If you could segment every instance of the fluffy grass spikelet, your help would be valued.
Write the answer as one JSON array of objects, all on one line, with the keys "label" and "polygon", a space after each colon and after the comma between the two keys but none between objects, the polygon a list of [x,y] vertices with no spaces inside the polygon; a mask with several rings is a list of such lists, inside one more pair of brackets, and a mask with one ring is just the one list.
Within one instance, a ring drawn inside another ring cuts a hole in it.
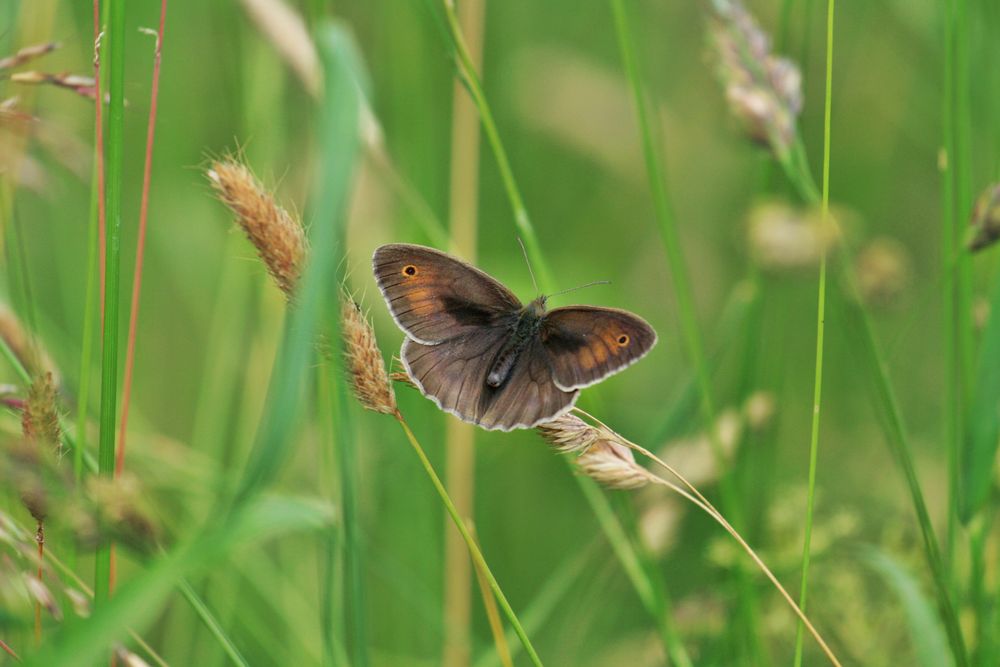
[{"label": "fluffy grass spikelet", "polygon": [[598,429],[572,414],[566,414],[552,421],[541,424],[536,429],[543,439],[561,453],[569,453],[585,451],[597,441],[601,434]]},{"label": "fluffy grass spikelet", "polygon": [[724,86],[727,101],[734,116],[740,120],[749,136],[756,142],[770,147],[777,156],[789,155],[796,133],[795,124],[803,103],[800,72],[792,61],[772,54],[770,39],[742,4],[734,0],[712,0],[714,13],[710,23],[710,36],[719,78]]},{"label": "fluffy grass spikelet", "polygon": [[594,442],[576,461],[579,470],[602,485],[612,489],[631,490],[641,488],[652,481],[650,473],[636,462],[632,450],[627,446],[610,438],[603,438]]},{"label": "fluffy grass spikelet", "polygon": [[969,251],[976,252],[996,243],[1000,238],[1000,183],[996,183],[987,188],[979,197],[974,208],[971,219],[971,229],[968,245]]},{"label": "fluffy grass spikelet", "polygon": [[345,294],[342,299],[342,328],[349,371],[355,395],[364,408],[384,414],[396,415],[398,411],[394,392],[372,326],[361,310],[360,306],[349,296]]},{"label": "fluffy grass spikelet", "polygon": [[307,251],[306,237],[302,225],[277,203],[271,193],[267,191],[247,166],[232,157],[214,161],[206,173],[219,199],[235,214],[237,223],[257,250],[260,257],[280,289],[291,299],[305,263]]}]

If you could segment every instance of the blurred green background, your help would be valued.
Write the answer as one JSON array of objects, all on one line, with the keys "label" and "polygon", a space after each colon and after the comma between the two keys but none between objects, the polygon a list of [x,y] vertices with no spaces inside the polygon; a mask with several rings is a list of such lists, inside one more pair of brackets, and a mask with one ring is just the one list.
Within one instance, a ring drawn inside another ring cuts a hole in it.
[{"label": "blurred green background", "polygon": [[[130,464],[170,542],[190,537],[244,465],[263,405],[286,305],[203,176],[209,158],[237,149],[283,205],[308,219],[318,159],[314,101],[238,2],[173,1],[167,18],[129,445]],[[694,374],[682,344],[666,256],[657,231],[635,120],[607,3],[487,1],[481,78],[558,289],[602,279],[613,282],[557,299],[618,307],[639,313],[659,331],[660,343],[642,363],[586,392],[580,404],[634,440],[671,456],[685,438],[688,465],[712,468],[695,401],[684,398]],[[790,590],[797,590],[812,409],[817,265],[778,270],[755,265],[748,239],[749,213],[763,201],[797,201],[764,150],[748,142],[727,110],[706,37],[707,3],[627,2],[666,157],[667,176],[721,410],[736,411],[757,391],[774,403],[773,417],[740,437],[732,467],[745,534]],[[862,251],[877,237],[897,242],[898,284],[872,312],[915,449],[918,470],[935,522],[944,522],[946,493],[940,177],[943,3],[891,1],[838,6],[830,188],[851,248]],[[532,432],[475,432],[474,524],[487,559],[516,610],[539,609],[539,596],[551,595],[551,609],[529,633],[542,656],[551,665],[656,665],[665,661],[656,630],[605,539],[569,467]],[[810,613],[847,664],[918,664],[906,600],[865,559],[873,545],[928,591],[916,525],[903,483],[883,438],[856,338],[834,295],[827,319],[827,349]],[[347,271],[389,360],[402,341],[371,279],[369,257],[386,242],[431,243],[393,178],[447,221],[455,67],[441,7],[430,0],[290,1],[309,26],[334,15],[352,31],[370,77],[370,101],[395,177],[369,153],[359,161],[349,209]],[[26,147],[32,166],[0,174],[11,196],[5,261],[26,267],[39,335],[61,372],[68,407],[79,391],[94,104],[68,90],[0,81],[0,101],[15,96],[35,120]],[[445,515],[432,488],[392,419],[355,409],[366,615],[371,665],[436,665],[442,661]],[[697,665],[790,664],[796,624],[785,606],[711,521],[659,489],[607,493],[626,524],[633,521],[668,592],[679,634]],[[314,664],[320,662],[318,537],[303,534],[240,552],[194,581],[250,664]],[[128,1],[122,295],[130,291],[154,40],[137,29],[157,25],[159,2]],[[799,127],[818,179],[822,149],[825,2],[768,0],[748,3],[762,25],[802,69],[805,104]],[[987,1],[971,3],[970,181],[976,193],[997,177],[1000,163],[1000,10]],[[21,69],[91,74],[91,3],[7,0],[0,5],[0,57],[35,42],[59,41],[61,49]],[[479,159],[478,264],[528,301],[534,294],[493,156],[485,144]],[[145,637],[170,664],[225,664],[220,648],[179,596],[173,596]],[[316,463],[328,456],[322,423],[304,417],[276,488],[339,500]],[[444,468],[445,416],[415,391],[399,385],[400,406],[440,471]],[[471,647],[478,664],[498,664],[478,591],[472,583]],[[975,261],[974,300],[982,310],[997,261],[985,253]],[[740,611],[739,576],[749,577],[757,606],[754,632]],[[6,151],[23,132],[0,126]],[[716,474],[707,473],[703,490],[717,500]],[[99,375],[94,365],[91,410],[96,419]],[[6,280],[8,302],[19,300],[11,269]],[[26,522],[14,493],[3,507]],[[806,665],[823,662],[807,640]],[[28,642],[29,630],[13,628],[11,638]],[[126,556],[123,578],[140,567]]]}]

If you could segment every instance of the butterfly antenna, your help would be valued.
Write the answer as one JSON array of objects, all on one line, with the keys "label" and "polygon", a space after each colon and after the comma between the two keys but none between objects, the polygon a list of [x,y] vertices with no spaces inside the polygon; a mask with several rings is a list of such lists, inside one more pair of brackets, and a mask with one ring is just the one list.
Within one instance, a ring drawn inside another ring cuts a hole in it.
[{"label": "butterfly antenna", "polygon": [[564,294],[589,287],[599,285],[610,285],[612,281],[606,280],[601,280],[592,282],[582,285],[570,288],[548,295],[548,297],[552,297]]},{"label": "butterfly antenna", "polygon": [[538,294],[540,293],[535,276],[533,272],[530,260],[529,260],[525,245],[520,237],[517,237],[517,240],[520,246],[530,275],[535,289],[535,293]]}]

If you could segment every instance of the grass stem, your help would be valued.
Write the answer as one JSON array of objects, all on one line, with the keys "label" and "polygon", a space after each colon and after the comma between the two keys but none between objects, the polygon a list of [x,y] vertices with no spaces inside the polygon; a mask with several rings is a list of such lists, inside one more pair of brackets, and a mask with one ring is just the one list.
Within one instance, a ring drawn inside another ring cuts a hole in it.
[{"label": "grass stem", "polygon": [[[124,0],[110,0],[110,10],[108,42],[109,92],[110,96],[107,147],[107,195],[106,273],[103,295],[102,367],[99,453],[98,458],[100,475],[109,477],[113,475],[115,463],[115,441],[117,421],[119,330],[120,241],[122,214],[122,185],[124,169],[124,85],[126,4]],[[107,599],[109,592],[111,564],[110,542],[103,538],[98,546],[95,561],[95,607],[100,607]]]},{"label": "grass stem", "polygon": [[[801,581],[798,607],[805,612],[808,595],[808,584],[818,459],[824,358],[827,267],[827,259],[825,250],[821,253],[818,284],[816,340],[814,390],[809,457],[807,503],[801,565]],[[826,226],[829,216],[829,194],[832,106],[835,0],[828,0],[824,116],[824,131],[821,209],[821,224]],[[803,654],[803,636],[804,624],[800,623],[797,628],[794,661],[795,667],[801,667]]]},{"label": "grass stem", "polygon": [[396,412],[396,418],[413,448],[452,520],[464,540],[475,566],[481,570],[508,620],[514,629],[533,665],[541,667],[542,663],[530,640],[489,567],[481,551],[462,518],[412,430],[401,413]]}]

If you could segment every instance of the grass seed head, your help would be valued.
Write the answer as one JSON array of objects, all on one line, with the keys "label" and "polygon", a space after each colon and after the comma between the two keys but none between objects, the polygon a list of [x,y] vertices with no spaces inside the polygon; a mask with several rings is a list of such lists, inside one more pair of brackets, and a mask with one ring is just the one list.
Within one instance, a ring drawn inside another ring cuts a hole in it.
[{"label": "grass seed head", "polygon": [[821,257],[832,249],[840,238],[838,228],[832,220],[823,221],[819,213],[799,210],[785,203],[772,201],[758,204],[749,212],[748,237],[751,254],[762,267],[771,271],[784,271],[811,268],[818,265]]},{"label": "grass seed head", "polygon": [[803,104],[801,77],[798,67],[790,60],[773,55],[769,38],[743,6],[735,0],[713,0],[714,11],[709,30],[719,78],[724,86],[727,101],[734,116],[740,120],[751,139],[772,149],[776,155],[787,155],[791,149],[796,133],[796,121]]},{"label": "grass seed head", "polygon": [[365,409],[385,414],[397,414],[397,405],[393,389],[371,324],[361,311],[360,307],[350,296],[345,294],[342,299],[342,327],[349,372],[356,397]]},{"label": "grass seed head", "polygon": [[552,421],[541,424],[536,429],[543,439],[559,452],[566,453],[583,451],[590,447],[598,439],[601,434],[599,430],[573,414],[566,414]]},{"label": "grass seed head", "polygon": [[306,259],[307,245],[303,226],[277,203],[271,193],[266,190],[247,166],[232,157],[214,161],[206,173],[219,199],[235,214],[237,223],[243,230],[281,290],[291,299],[299,279]]},{"label": "grass seed head", "polygon": [[582,472],[604,486],[614,489],[631,490],[643,487],[651,481],[651,474],[636,462],[631,449],[613,439],[603,438],[593,443],[586,451],[577,458],[576,463]]},{"label": "grass seed head", "polygon": [[1000,182],[986,189],[979,197],[974,208],[971,219],[971,229],[968,245],[969,251],[976,252],[985,248],[1000,240]]}]

